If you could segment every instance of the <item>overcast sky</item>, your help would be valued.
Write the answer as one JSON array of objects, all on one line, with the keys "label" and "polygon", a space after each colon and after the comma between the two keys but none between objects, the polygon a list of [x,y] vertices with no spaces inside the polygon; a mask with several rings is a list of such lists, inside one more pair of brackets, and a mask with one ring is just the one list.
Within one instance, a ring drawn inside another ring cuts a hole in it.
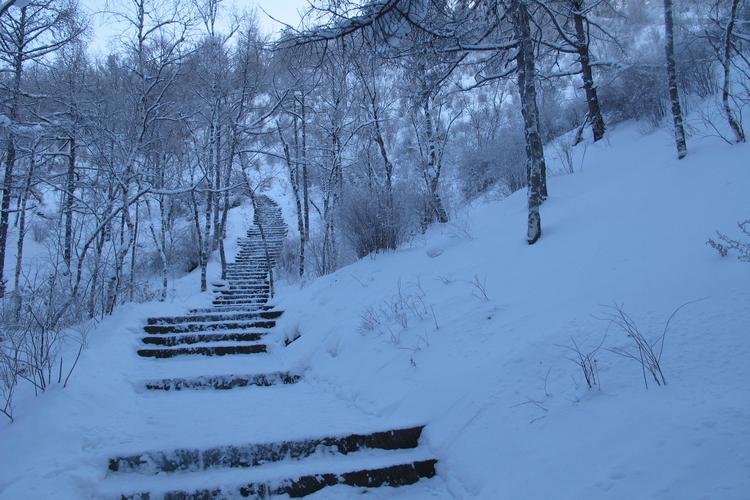
[{"label": "overcast sky", "polygon": [[[308,4],[307,0],[225,0],[224,4],[229,11],[233,6],[238,11],[256,9],[261,28],[267,33],[271,34],[277,32],[282,25],[274,21],[263,12],[264,10],[271,16],[285,23],[296,26],[300,19],[299,12]],[[86,12],[93,15],[92,19],[93,37],[90,49],[95,56],[108,52],[107,48],[117,44],[118,27],[113,24],[111,18],[102,14],[92,14],[104,9],[108,5],[111,10],[117,10],[116,7],[119,2],[124,2],[130,0],[80,0],[80,4]]]}]

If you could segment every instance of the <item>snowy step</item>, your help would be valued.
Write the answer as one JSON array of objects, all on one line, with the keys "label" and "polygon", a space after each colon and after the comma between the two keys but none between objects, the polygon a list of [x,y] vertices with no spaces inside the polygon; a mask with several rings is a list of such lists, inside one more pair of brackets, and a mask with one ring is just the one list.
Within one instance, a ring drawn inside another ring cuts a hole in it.
[{"label": "snowy step", "polygon": [[[251,474],[257,478],[243,477],[236,473],[214,474],[202,474],[192,480],[172,477],[158,482],[149,492],[129,493],[121,495],[122,500],[149,500],[159,497],[171,500],[188,500],[249,497],[256,498],[267,498],[279,496],[297,498],[313,494],[327,487],[338,485],[363,488],[390,487],[404,487],[415,484],[421,479],[429,479],[436,475],[435,466],[438,460],[430,459],[404,462],[398,461],[394,462],[392,456],[391,460],[383,459],[368,459],[360,458],[348,468],[340,464],[334,464],[327,468],[322,465],[326,463],[322,459],[319,464],[311,464],[306,467],[273,467],[277,472],[273,475],[267,471],[264,477],[259,474]],[[206,483],[216,485],[207,488]],[[132,485],[127,485],[132,492]],[[305,473],[305,469],[311,470]]]},{"label": "snowy step", "polygon": [[255,333],[222,333],[200,334],[177,335],[171,336],[151,336],[142,338],[142,342],[147,345],[172,346],[182,345],[201,344],[216,342],[248,342],[260,340],[266,333],[259,332]]},{"label": "snowy step", "polygon": [[270,286],[271,285],[267,286],[260,285],[255,287],[246,287],[239,289],[220,290],[216,291],[217,296],[227,297],[242,296],[269,296]]},{"label": "snowy step", "polygon": [[223,446],[201,450],[197,449],[180,449],[164,451],[149,451],[134,455],[110,458],[109,469],[111,473],[135,473],[153,475],[168,472],[190,472],[221,468],[246,468],[255,467],[266,463],[292,459],[299,460],[318,453],[335,454],[347,454],[366,449],[394,450],[417,448],[424,426],[390,430],[365,434],[352,434],[345,436],[332,436],[293,441],[286,441],[269,443]]},{"label": "snowy step", "polygon": [[267,280],[268,276],[268,271],[255,271],[229,270],[226,275],[228,280],[239,278],[248,278],[258,280]]},{"label": "snowy step", "polygon": [[203,315],[222,314],[235,312],[237,313],[259,311],[265,311],[272,310],[275,306],[266,304],[253,307],[220,307],[198,308],[189,310],[189,314],[193,315]]},{"label": "snowy step", "polygon": [[201,356],[215,356],[236,355],[255,354],[268,352],[266,344],[250,344],[247,345],[200,346],[196,347],[171,348],[151,349],[138,349],[137,354],[142,357],[163,358],[170,358],[180,356],[200,355]]},{"label": "snowy step", "polygon": [[219,330],[240,330],[263,329],[273,328],[277,322],[270,320],[260,320],[258,321],[221,321],[206,323],[201,322],[189,323],[157,325],[144,325],[144,331],[150,334],[169,334],[212,331]]},{"label": "snowy step", "polygon": [[271,248],[283,246],[284,241],[284,237],[267,238],[266,244],[265,246],[258,235],[257,239],[254,238],[249,240],[247,239],[242,239],[238,240],[238,244],[241,249],[255,249],[260,250],[264,252],[266,247]]},{"label": "snowy step", "polygon": [[255,271],[245,270],[237,268],[232,268],[227,271],[226,276],[235,276],[252,277],[260,279],[264,279],[268,277],[268,271]]},{"label": "snowy step", "polygon": [[255,284],[249,283],[242,283],[240,284],[233,284],[229,286],[217,291],[245,291],[264,290],[268,291],[271,286],[267,283]]},{"label": "snowy step", "polygon": [[236,294],[217,294],[215,301],[232,300],[260,300],[267,301],[270,295],[267,290],[265,293],[254,292],[248,293],[240,292]]},{"label": "snowy step", "polygon": [[249,375],[221,375],[201,376],[189,378],[170,378],[145,382],[146,389],[151,390],[171,391],[192,390],[226,390],[251,386],[267,387],[277,385],[297,383],[301,379],[299,375],[283,372]]},{"label": "snowy step", "polygon": [[269,283],[260,282],[253,279],[245,279],[239,278],[237,279],[230,280],[230,285],[221,289],[215,290],[217,292],[227,290],[238,290],[254,288],[258,287],[262,287],[271,288]]},{"label": "snowy step", "polygon": [[264,304],[268,302],[268,298],[256,298],[252,299],[215,299],[212,304],[218,306],[230,305],[234,306],[241,305],[251,305]]},{"label": "snowy step", "polygon": [[260,280],[256,278],[248,278],[238,277],[229,279],[227,284],[228,285],[216,290],[228,290],[241,288],[256,287],[270,286],[269,282],[265,280]]},{"label": "snowy step", "polygon": [[249,312],[234,314],[221,314],[200,316],[196,315],[161,317],[153,317],[147,319],[147,324],[152,325],[181,324],[182,323],[214,323],[218,321],[229,321],[248,320],[260,318],[265,319],[276,319],[282,315],[284,311],[279,310],[275,311]]},{"label": "snowy step", "polygon": [[261,303],[232,305],[215,305],[205,308],[193,309],[189,311],[190,313],[201,314],[222,313],[229,312],[233,313],[242,312],[252,312],[270,310],[274,308],[275,306],[266,302]]}]

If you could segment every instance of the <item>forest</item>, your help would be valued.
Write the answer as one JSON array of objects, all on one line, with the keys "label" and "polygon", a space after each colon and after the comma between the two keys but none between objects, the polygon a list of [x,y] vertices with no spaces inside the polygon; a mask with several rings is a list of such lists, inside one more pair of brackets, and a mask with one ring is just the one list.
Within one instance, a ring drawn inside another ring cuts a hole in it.
[{"label": "forest", "polygon": [[522,189],[528,192],[527,244],[545,245],[540,207],[548,197],[547,178],[575,170],[573,151],[607,139],[610,127],[634,119],[647,129],[666,124],[674,130],[675,156],[687,157],[694,133],[682,117],[687,111],[700,118],[710,132],[730,144],[745,142],[741,113],[750,100],[750,6],[742,0],[390,0],[313,2],[299,22],[271,38],[258,28],[259,11],[232,9],[221,0],[125,0],[109,2],[101,14],[119,28],[119,44],[106,54],[92,54],[87,48],[94,34],[88,18],[74,0],[6,0],[0,8],[2,202],[0,216],[1,376],[8,396],[19,376],[31,381],[38,391],[64,378],[75,362],[56,355],[62,331],[85,320],[105,317],[125,303],[168,300],[171,280],[201,268],[195,289],[207,290],[207,262],[217,258],[224,275],[229,257],[224,250],[229,210],[281,184],[293,202],[294,222],[275,274],[294,283],[324,276],[366,255],[394,249],[435,224],[452,224],[464,204],[483,197],[502,198]]}]

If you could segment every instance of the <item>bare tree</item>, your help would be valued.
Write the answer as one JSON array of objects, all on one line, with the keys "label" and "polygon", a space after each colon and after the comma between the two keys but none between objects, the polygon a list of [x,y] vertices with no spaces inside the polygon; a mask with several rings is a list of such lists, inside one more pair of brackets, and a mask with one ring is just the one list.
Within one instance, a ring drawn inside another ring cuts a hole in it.
[{"label": "bare tree", "polygon": [[4,268],[7,242],[10,205],[12,194],[14,169],[17,158],[17,147],[18,135],[12,131],[22,117],[24,102],[24,69],[27,64],[38,61],[76,39],[84,30],[79,21],[75,3],[71,0],[58,1],[48,0],[37,0],[25,3],[20,9],[6,12],[0,19],[0,59],[11,67],[13,76],[9,90],[9,107],[7,115],[11,123],[11,131],[6,141],[4,176],[0,206],[0,298],[5,292]]},{"label": "bare tree", "polygon": [[733,54],[737,50],[735,36],[735,27],[738,21],[739,10],[742,0],[731,0],[725,22],[720,16],[720,7],[723,2],[718,0],[714,7],[716,11],[717,15],[716,23],[721,27],[721,31],[723,35],[721,43],[715,43],[714,48],[716,51],[722,68],[723,80],[721,92],[722,108],[728,123],[735,137],[735,141],[739,143],[745,142],[745,134],[741,122],[737,117],[732,108],[732,101],[733,97],[731,89],[732,85],[732,78],[731,74]]},{"label": "bare tree", "polygon": [[[536,4],[540,6],[548,14],[559,37],[561,43],[543,42],[558,51],[564,53],[572,53],[577,55],[588,111],[587,120],[592,126],[593,138],[595,142],[603,138],[605,131],[605,125],[594,79],[591,52],[591,30],[598,30],[609,38],[613,38],[598,23],[590,21],[589,16],[595,8],[603,3],[598,1],[590,2],[583,0],[564,0],[557,2],[535,0]],[[572,33],[568,24],[572,24]]]},{"label": "bare tree", "polygon": [[678,160],[684,158],[687,154],[687,147],[678,87],[676,65],[674,51],[674,33],[673,4],[672,0],[664,0],[665,47],[668,87],[671,105],[672,114],[674,125],[674,132],[678,156]]}]

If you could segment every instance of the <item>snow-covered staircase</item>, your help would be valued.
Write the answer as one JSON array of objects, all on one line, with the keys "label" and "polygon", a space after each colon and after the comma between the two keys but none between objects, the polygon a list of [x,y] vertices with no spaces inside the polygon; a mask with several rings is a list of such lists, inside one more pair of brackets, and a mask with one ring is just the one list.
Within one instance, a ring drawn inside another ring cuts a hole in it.
[{"label": "snow-covered staircase", "polygon": [[[112,458],[109,463],[110,473],[129,485],[129,490],[135,490],[122,496],[128,499],[150,499],[157,495],[172,499],[223,498],[240,496],[262,498],[269,495],[286,494],[294,498],[313,493],[327,486],[342,485],[365,487],[398,486],[413,484],[421,478],[435,476],[435,461],[417,446],[423,427],[415,427],[360,435],[314,438],[304,440],[227,446],[205,449],[179,449]],[[137,491],[138,476],[152,476],[161,475],[164,479],[157,488],[146,492]],[[247,470],[244,480],[239,480],[236,469]],[[209,487],[203,481],[207,479],[218,481]],[[187,473],[195,474],[191,479]]]},{"label": "snow-covered staircase", "polygon": [[[260,373],[241,373],[237,368],[272,367],[269,347],[276,320],[284,313],[270,304],[271,290],[270,272],[280,253],[287,231],[278,206],[269,198],[260,195],[256,201],[255,224],[239,242],[240,249],[234,263],[229,264],[224,280],[214,283],[216,296],[212,307],[193,309],[186,315],[148,318],[137,353],[152,369],[157,366],[166,370],[166,375],[143,381],[142,389],[147,394],[162,398],[202,393],[202,405],[212,405],[218,414],[212,425],[229,427],[230,444],[184,448],[146,444],[152,451],[119,454],[110,457],[104,495],[128,499],[197,499],[242,497],[263,498],[273,495],[305,496],[328,486],[343,485],[361,487],[404,486],[435,475],[436,460],[420,442],[423,426],[397,428],[379,424],[372,419],[347,417],[346,421],[361,423],[354,430],[349,426],[332,427],[313,423],[331,421],[327,413],[336,411],[308,388],[301,395],[320,405],[304,438],[295,428],[288,439],[280,439],[272,417],[265,422],[278,438],[266,442],[248,443],[242,438],[243,419],[240,413],[251,411],[255,402],[252,393],[242,393],[230,400],[225,399],[235,388],[268,387],[271,392],[304,385],[300,374],[272,368]],[[183,399],[180,414],[189,427],[191,419],[182,415],[193,410],[191,399]],[[279,411],[286,412],[290,405],[279,398]],[[279,338],[274,341],[279,348],[290,343]],[[200,417],[204,426],[207,418],[203,410]],[[203,365],[208,372],[196,375]],[[169,435],[181,435],[170,427]],[[202,433],[197,423],[193,433]],[[223,405],[234,406],[234,413]],[[309,404],[305,411],[316,411]]]}]

